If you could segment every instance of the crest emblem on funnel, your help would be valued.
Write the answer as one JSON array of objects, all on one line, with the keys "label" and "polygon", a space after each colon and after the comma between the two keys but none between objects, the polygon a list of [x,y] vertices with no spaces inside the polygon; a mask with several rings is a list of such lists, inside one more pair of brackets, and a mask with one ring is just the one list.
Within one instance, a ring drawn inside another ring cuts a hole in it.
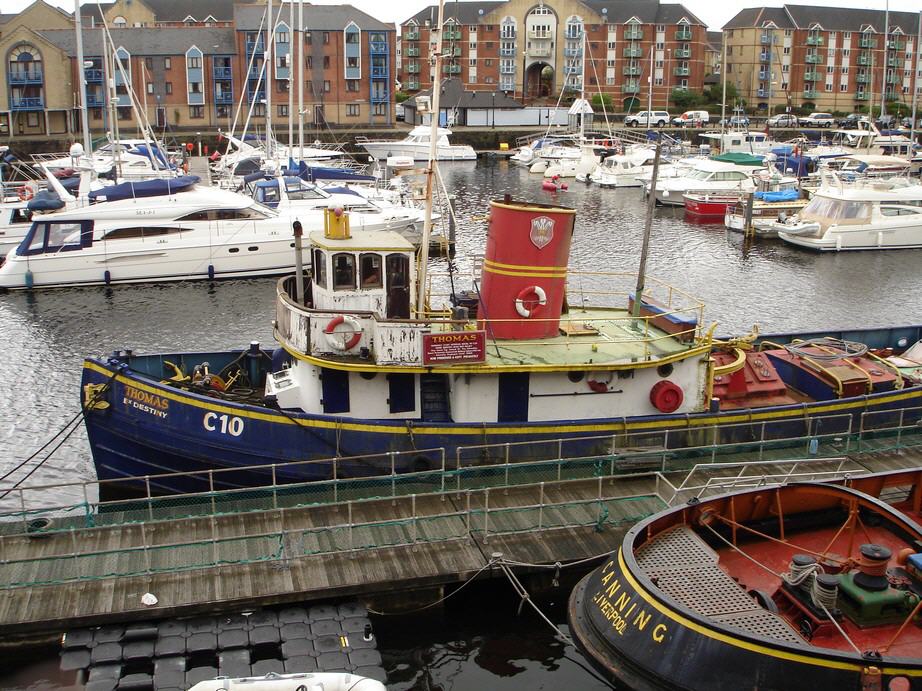
[{"label": "crest emblem on funnel", "polygon": [[547,246],[553,238],[555,221],[547,216],[540,216],[531,220],[530,239],[533,245],[540,250]]}]

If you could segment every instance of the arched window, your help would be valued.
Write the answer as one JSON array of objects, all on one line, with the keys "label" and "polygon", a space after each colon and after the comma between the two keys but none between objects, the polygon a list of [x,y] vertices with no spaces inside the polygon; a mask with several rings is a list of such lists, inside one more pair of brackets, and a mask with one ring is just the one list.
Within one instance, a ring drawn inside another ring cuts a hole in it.
[{"label": "arched window", "polygon": [[506,40],[514,40],[516,37],[516,21],[513,17],[507,16],[502,19],[500,26],[500,38]]},{"label": "arched window", "polygon": [[8,71],[8,77],[12,84],[33,82],[42,80],[42,57],[38,50],[30,44],[20,44],[11,50],[9,54]]},{"label": "arched window", "polygon": [[127,27],[128,23],[126,18],[122,16],[116,16],[112,22],[114,27]]},{"label": "arched window", "polygon": [[575,16],[570,16],[566,22],[566,38],[572,40],[577,40],[582,38],[583,26],[583,21],[581,17]]}]

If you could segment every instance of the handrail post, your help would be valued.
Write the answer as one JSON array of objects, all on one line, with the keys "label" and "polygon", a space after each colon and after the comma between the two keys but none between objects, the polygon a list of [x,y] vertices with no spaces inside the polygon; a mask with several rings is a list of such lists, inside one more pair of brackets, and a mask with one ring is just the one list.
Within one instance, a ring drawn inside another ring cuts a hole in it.
[{"label": "handrail post", "polygon": [[333,481],[334,497],[334,503],[338,503],[338,462],[335,457],[332,461],[332,471],[331,478]]},{"label": "handrail post", "polygon": [[468,489],[466,492],[466,530],[469,535],[471,531],[471,490]]},{"label": "handrail post", "polygon": [[79,572],[80,570],[79,565],[77,544],[75,530],[72,526],[70,530],[71,537],[72,551],[74,567],[74,574],[73,579],[75,580],[79,578]]},{"label": "handrail post", "polygon": [[150,482],[150,475],[145,476],[145,482],[148,508],[148,512],[149,520],[153,521],[153,515],[152,496]]},{"label": "handrail post", "polygon": [[212,517],[216,514],[216,509],[214,479],[213,470],[208,470],[209,484],[209,488],[211,507],[211,511]]},{"label": "handrail post", "polygon": [[[87,482],[83,482],[83,490],[85,510],[86,511],[85,518],[88,528],[93,526],[90,509],[90,503],[88,493]],[[101,487],[98,487],[97,497],[101,495]]]},{"label": "handrail post", "polygon": [[412,531],[411,529],[412,542],[415,550],[418,536],[418,520],[416,508],[416,495],[414,492],[411,496]]},{"label": "handrail post", "polygon": [[144,554],[145,572],[147,574],[151,574],[152,570],[151,556],[148,547],[148,540],[146,534],[146,524],[141,522],[142,544]]},{"label": "handrail post", "polygon": [[441,501],[444,503],[446,499],[445,494],[446,491],[445,478],[447,470],[447,458],[445,449],[443,446],[440,450],[441,463],[440,484]]},{"label": "handrail post", "polygon": [[277,464],[273,463],[271,467],[272,482],[273,500],[273,508],[274,510],[278,509],[277,484]]},{"label": "handrail post", "polygon": [[763,420],[761,423],[760,441],[759,448],[759,459],[761,462],[764,458],[765,444],[766,440],[765,438],[766,426],[766,422]]},{"label": "handrail post", "polygon": [[483,540],[484,544],[488,544],[489,532],[489,492],[490,490],[488,486],[485,490],[484,499],[485,500],[484,507],[484,525],[483,532],[484,536]]},{"label": "handrail post", "polygon": [[899,446],[901,443],[903,426],[904,424],[904,418],[905,408],[901,408],[900,410],[899,425],[897,435],[897,445]]},{"label": "handrail post", "polygon": [[392,505],[395,505],[397,493],[396,492],[396,481],[395,458],[396,452],[392,451],[388,453],[390,464],[390,471],[392,496],[391,497],[392,501]]},{"label": "handrail post", "polygon": [[543,513],[545,498],[545,483],[541,482],[539,485],[539,510],[538,531],[543,530]]},{"label": "handrail post", "polygon": [[24,497],[24,488],[20,487],[19,491],[21,510],[23,525],[23,532],[28,534],[28,523],[26,507]]},{"label": "handrail post", "polygon": [[353,511],[352,502],[351,500],[347,502],[348,519],[348,525],[349,547],[350,554],[354,554],[353,520]]}]

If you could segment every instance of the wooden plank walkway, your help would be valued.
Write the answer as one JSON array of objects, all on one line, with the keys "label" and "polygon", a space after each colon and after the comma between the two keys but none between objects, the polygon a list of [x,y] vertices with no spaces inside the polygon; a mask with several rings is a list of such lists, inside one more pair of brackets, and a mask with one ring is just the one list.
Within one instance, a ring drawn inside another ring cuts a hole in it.
[{"label": "wooden plank walkway", "polygon": [[[370,597],[462,583],[489,564],[493,552],[522,563],[549,564],[585,559],[609,551],[627,526],[667,505],[657,494],[658,478],[654,475],[607,477],[320,505],[69,530],[46,537],[3,536],[0,564],[0,636],[55,632],[71,627],[207,613],[281,603],[361,596]],[[850,467],[878,471],[922,466],[922,448],[850,454]],[[160,602],[153,608],[141,605],[141,595],[152,592]],[[755,464],[749,473],[777,473],[777,466]],[[826,465],[821,460],[811,471],[820,472]],[[828,467],[841,466],[841,461],[829,460]],[[713,476],[728,475],[715,469]]]}]

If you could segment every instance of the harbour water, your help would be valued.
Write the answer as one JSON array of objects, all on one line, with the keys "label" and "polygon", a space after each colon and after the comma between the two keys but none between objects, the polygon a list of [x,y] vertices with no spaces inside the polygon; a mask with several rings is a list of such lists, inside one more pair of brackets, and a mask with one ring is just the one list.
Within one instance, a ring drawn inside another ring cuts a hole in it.
[{"label": "harbour water", "polygon": [[[0,295],[0,332],[6,355],[0,362],[0,484],[24,480],[29,484],[76,482],[94,477],[84,433],[79,427],[44,461],[59,439],[21,468],[3,477],[36,451],[80,411],[79,381],[82,356],[127,348],[140,352],[221,349],[246,346],[252,339],[270,345],[276,280],[263,279],[215,283],[192,282],[162,285],[80,289]],[[740,235],[726,232],[721,225],[694,225],[684,221],[681,209],[658,209],[654,223],[648,272],[705,301],[705,321],[718,321],[720,334],[747,332],[756,323],[763,332],[922,323],[922,307],[914,297],[922,286],[922,251],[813,254],[771,240],[748,245]],[[583,670],[578,653],[555,640],[549,627],[526,609],[519,616],[517,596],[503,581],[488,587],[471,587],[445,608],[427,616],[377,618],[379,642],[393,689],[432,689],[607,688]],[[578,211],[570,268],[585,271],[635,271],[638,260],[645,208],[639,190],[603,190],[571,181],[569,190],[555,195],[542,191],[540,178],[503,160],[442,166],[447,188],[455,195],[458,220],[457,264],[467,267],[470,253],[482,253],[489,200],[510,192],[514,197],[570,205]],[[0,689],[66,689],[54,672],[57,662],[53,652],[0,670]],[[566,589],[541,600],[554,622],[563,623]],[[83,490],[75,486],[59,499],[81,501]]]}]

